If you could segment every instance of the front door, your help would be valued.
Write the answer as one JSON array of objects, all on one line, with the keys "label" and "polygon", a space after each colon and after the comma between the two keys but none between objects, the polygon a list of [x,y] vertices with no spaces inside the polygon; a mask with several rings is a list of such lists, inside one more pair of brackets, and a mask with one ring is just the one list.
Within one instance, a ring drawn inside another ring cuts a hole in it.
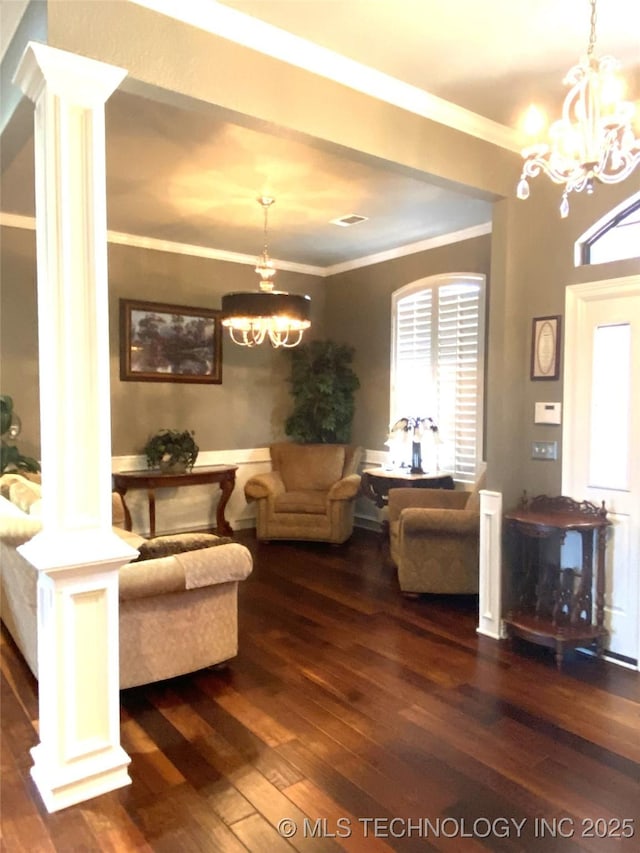
[{"label": "front door", "polygon": [[598,505],[604,500],[612,524],[607,545],[605,620],[610,633],[608,650],[613,657],[637,667],[640,656],[640,275],[626,278],[568,287],[566,297],[563,454],[562,492],[578,500],[586,499]]}]

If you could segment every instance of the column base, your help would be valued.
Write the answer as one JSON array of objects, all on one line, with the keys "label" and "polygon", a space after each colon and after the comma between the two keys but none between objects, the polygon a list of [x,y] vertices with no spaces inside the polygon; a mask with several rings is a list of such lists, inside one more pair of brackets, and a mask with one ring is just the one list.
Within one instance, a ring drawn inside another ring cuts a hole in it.
[{"label": "column base", "polygon": [[107,757],[103,754],[62,768],[48,766],[41,743],[30,751],[35,764],[29,771],[48,812],[52,813],[103,794],[131,784],[131,779],[127,771],[131,759],[120,746],[108,751]]},{"label": "column base", "polygon": [[503,640],[507,638],[507,633],[505,627],[501,624],[498,630],[488,629],[482,626],[476,627],[476,632],[478,635],[487,637],[496,640]]}]

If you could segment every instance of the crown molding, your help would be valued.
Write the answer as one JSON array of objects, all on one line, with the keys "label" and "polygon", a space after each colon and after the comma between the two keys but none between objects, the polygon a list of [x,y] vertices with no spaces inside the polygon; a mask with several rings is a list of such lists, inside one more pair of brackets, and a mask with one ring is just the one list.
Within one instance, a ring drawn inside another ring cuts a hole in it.
[{"label": "crown molding", "polygon": [[[106,239],[109,243],[150,250],[210,259],[255,266],[256,262],[256,256],[232,252],[220,249],[172,241],[132,234],[108,230]],[[36,222],[34,217],[8,213],[0,211],[0,226],[16,228],[35,231]],[[273,258],[277,269],[322,277],[326,275],[325,268],[317,266],[296,263]]]},{"label": "crown molding", "polygon": [[[255,266],[257,256],[234,252],[216,248],[171,241],[114,231],[107,231],[107,238],[110,243],[176,254],[181,254],[234,263]],[[322,277],[325,273],[323,267],[292,262],[275,258],[272,258],[277,270],[281,270]]]},{"label": "crown molding", "polygon": [[395,259],[485,235],[492,233],[492,222],[487,222],[445,234],[440,235],[393,249],[323,268],[323,276],[331,276],[362,267]]},{"label": "crown molding", "polygon": [[[343,272],[425,251],[491,233],[492,229],[491,221],[479,225],[437,236],[382,252],[326,267],[301,264],[274,259],[277,269],[326,278]],[[109,243],[144,249],[185,255],[248,265],[255,265],[257,257],[223,250],[119,232],[107,231],[107,239]],[[0,211],[0,226],[35,231],[36,222],[34,217]]]},{"label": "crown molding", "polygon": [[8,213],[0,211],[0,226],[18,228],[18,229],[35,231],[36,225],[35,218],[33,217],[16,214]]},{"label": "crown molding", "polygon": [[138,5],[308,71],[385,102],[508,150],[520,153],[523,141],[518,131],[454,104],[412,85],[246,14],[213,0],[206,4],[199,0],[181,0],[180,4],[172,0],[130,0]]}]

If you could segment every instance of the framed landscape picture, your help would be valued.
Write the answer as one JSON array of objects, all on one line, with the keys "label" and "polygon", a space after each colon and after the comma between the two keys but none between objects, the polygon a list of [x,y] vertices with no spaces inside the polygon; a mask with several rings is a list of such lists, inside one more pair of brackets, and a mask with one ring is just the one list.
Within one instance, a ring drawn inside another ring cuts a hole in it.
[{"label": "framed landscape picture", "polygon": [[125,381],[179,382],[220,384],[222,380],[222,340],[221,311],[212,309],[120,299],[120,378]]}]

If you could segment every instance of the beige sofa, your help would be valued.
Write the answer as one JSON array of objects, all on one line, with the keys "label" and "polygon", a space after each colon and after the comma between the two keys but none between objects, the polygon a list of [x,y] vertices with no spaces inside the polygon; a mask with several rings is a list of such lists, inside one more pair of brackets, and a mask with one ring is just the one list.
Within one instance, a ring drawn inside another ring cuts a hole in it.
[{"label": "beige sofa", "polygon": [[319,541],[341,544],[352,535],[355,501],[359,491],[361,478],[357,471],[362,454],[362,448],[350,445],[320,444],[297,444],[289,442],[281,442],[270,445],[272,471],[252,476],[245,485],[245,498],[256,501],[257,509],[256,527],[258,540],[281,539]]},{"label": "beige sofa", "polygon": [[[237,596],[238,584],[252,571],[252,556],[245,546],[207,534],[186,534],[146,540],[121,528],[124,512],[120,496],[113,493],[114,530],[147,558],[127,565],[119,571],[120,689],[173,677],[227,661],[238,653]],[[0,476],[0,616],[36,678],[38,674],[37,647],[37,572],[16,549],[39,531],[41,526],[38,516],[40,487],[17,474]]]}]

